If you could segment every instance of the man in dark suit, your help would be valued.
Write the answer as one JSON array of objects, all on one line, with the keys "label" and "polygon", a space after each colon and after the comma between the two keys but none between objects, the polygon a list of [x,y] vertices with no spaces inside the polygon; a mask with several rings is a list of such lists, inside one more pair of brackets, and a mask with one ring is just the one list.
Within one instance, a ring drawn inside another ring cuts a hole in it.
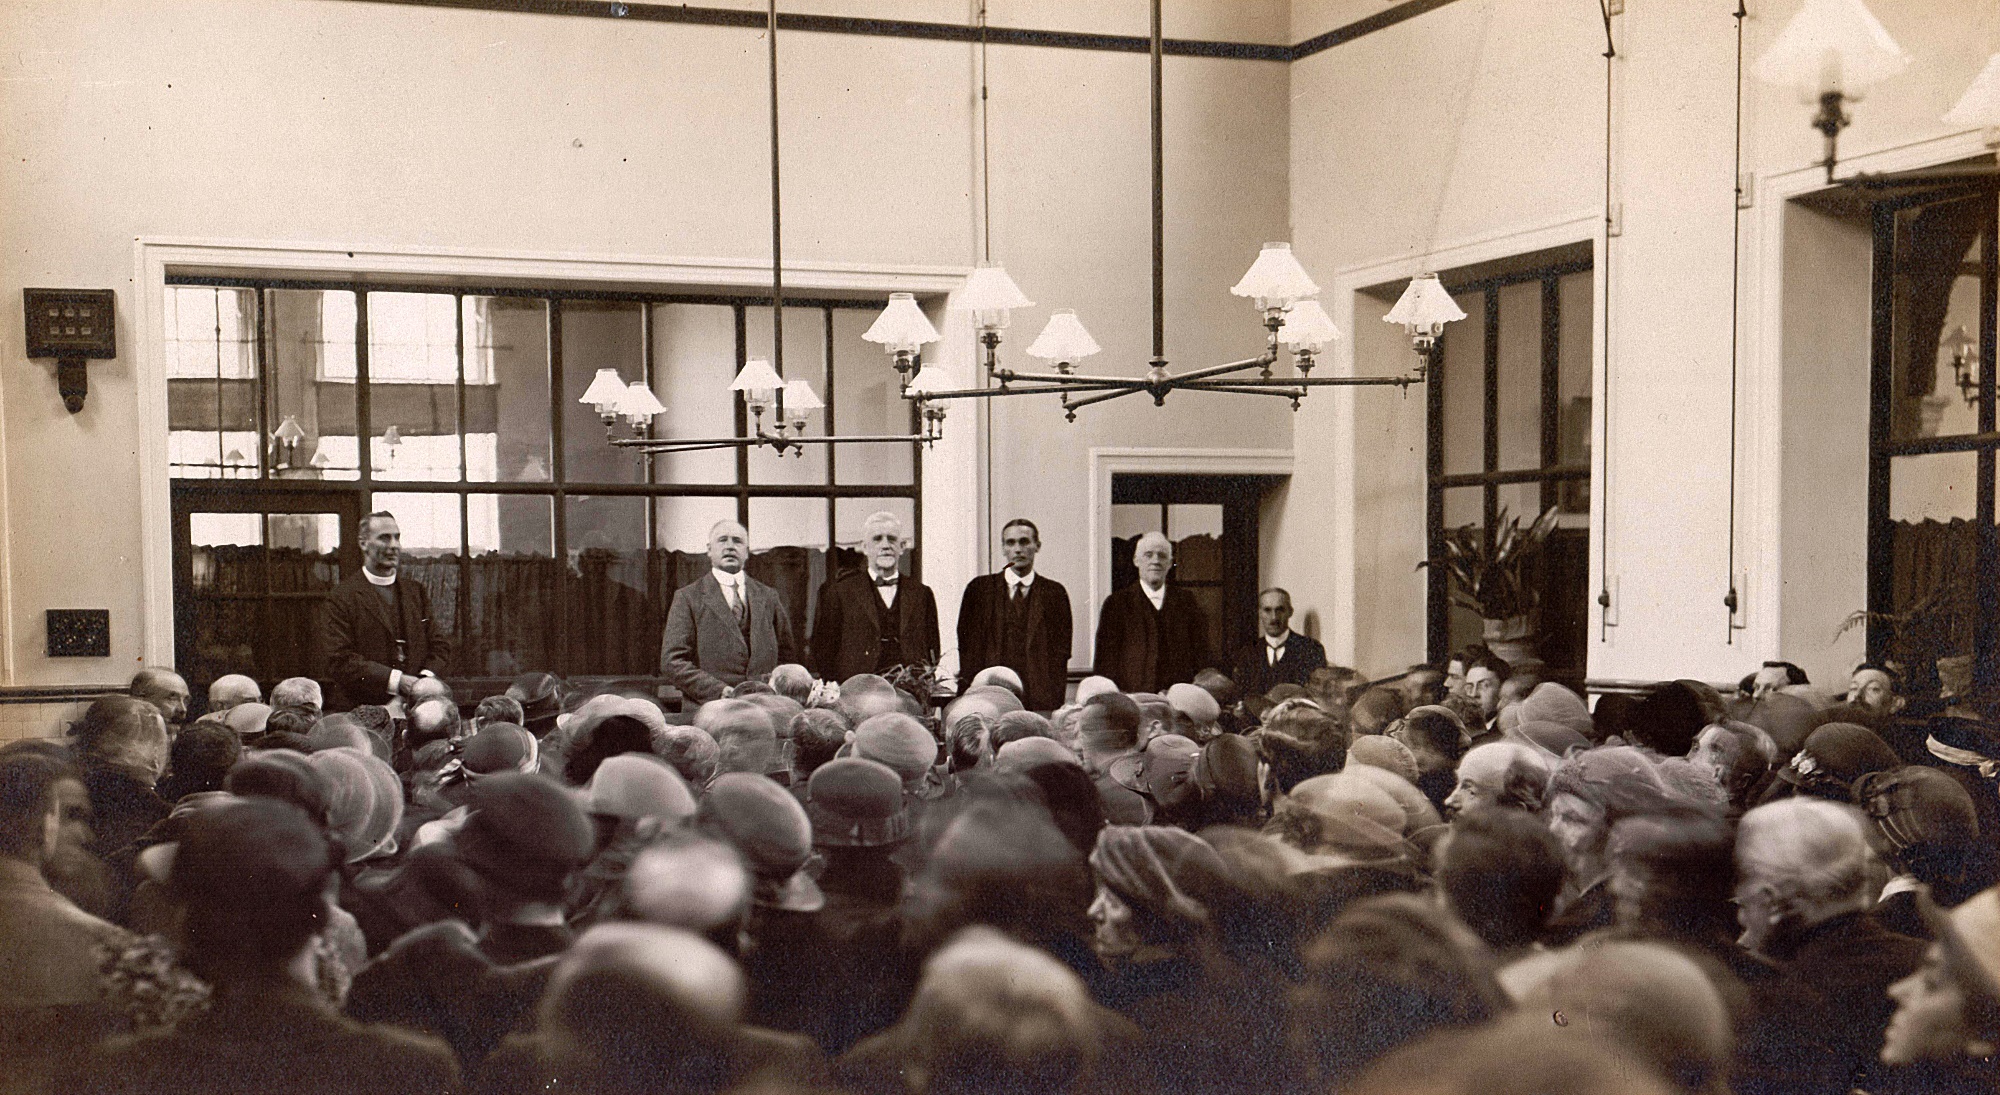
[{"label": "man in dark suit", "polygon": [[1317,640],[1291,631],[1289,623],[1294,611],[1288,591],[1274,587],[1260,593],[1258,604],[1260,641],[1240,648],[1235,659],[1235,681],[1246,696],[1263,695],[1281,682],[1304,687],[1311,671],[1327,665],[1323,648]]},{"label": "man in dark suit", "polygon": [[393,514],[381,510],[362,519],[359,535],[365,566],[336,587],[326,602],[322,639],[326,676],[348,705],[381,704],[414,694],[419,677],[436,677],[452,657],[451,641],[432,612],[427,591],[419,582],[399,579],[400,531]]},{"label": "man in dark suit", "polygon": [[1191,681],[1197,672],[1212,665],[1206,618],[1190,593],[1167,585],[1173,554],[1172,544],[1159,532],[1148,532],[1137,541],[1134,558],[1140,580],[1109,595],[1101,607],[1095,641],[1094,672],[1113,680],[1123,692],[1164,692],[1171,684]]},{"label": "man in dark suit", "polygon": [[1072,635],[1071,607],[1065,586],[1036,573],[1033,565],[1040,548],[1038,528],[1029,520],[1016,518],[1002,528],[1001,547],[1008,564],[1000,573],[974,577],[963,593],[957,626],[961,681],[969,681],[982,670],[999,664],[1017,672],[1025,687],[1024,703],[1031,710],[1052,711],[1064,703]]},{"label": "man in dark suit", "polygon": [[703,703],[722,697],[725,690],[751,678],[764,679],[777,665],[797,660],[791,621],[775,590],[749,577],[743,568],[748,559],[747,530],[734,520],[724,520],[712,527],[707,549],[712,571],[674,593],[664,631],[661,656],[662,674],[691,700]]},{"label": "man in dark suit", "polygon": [[862,673],[883,673],[903,665],[936,666],[940,649],[939,626],[933,591],[913,578],[898,576],[898,566],[904,545],[901,520],[889,512],[877,512],[865,521],[863,550],[868,567],[829,579],[818,592],[810,647],[813,669],[825,679],[841,681]]}]

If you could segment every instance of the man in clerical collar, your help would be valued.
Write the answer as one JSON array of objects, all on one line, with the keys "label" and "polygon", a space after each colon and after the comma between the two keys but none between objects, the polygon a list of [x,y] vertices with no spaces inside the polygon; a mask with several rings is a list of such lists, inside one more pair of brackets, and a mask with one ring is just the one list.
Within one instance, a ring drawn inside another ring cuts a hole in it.
[{"label": "man in clerical collar", "polygon": [[1150,531],[1139,538],[1133,554],[1139,580],[1107,596],[1100,612],[1095,645],[1094,671],[1113,680],[1125,692],[1161,692],[1174,683],[1191,681],[1197,672],[1212,665],[1206,618],[1191,594],[1166,582],[1173,563],[1173,545],[1162,533]]},{"label": "man in clerical collar", "polygon": [[1062,584],[1036,572],[1035,561],[1041,547],[1038,528],[1026,518],[1015,518],[1002,527],[1001,546],[1007,565],[999,574],[977,576],[965,587],[958,616],[959,678],[967,682],[991,666],[1005,666],[1021,677],[1027,709],[1050,712],[1063,704],[1073,627],[1069,594]]},{"label": "man in clerical collar", "polygon": [[349,705],[386,703],[415,694],[419,678],[434,677],[451,662],[452,642],[432,612],[428,592],[421,583],[400,575],[400,529],[393,514],[379,510],[360,521],[359,539],[364,558],[364,567],[341,582],[328,598],[323,625],[327,675]]},{"label": "man in clerical collar", "polygon": [[723,697],[725,690],[750,679],[764,680],[778,665],[797,659],[788,611],[773,588],[750,577],[744,570],[749,554],[747,529],[734,520],[723,520],[712,527],[707,551],[712,571],[674,593],[664,630],[661,657],[663,675],[693,701],[703,703]]},{"label": "man in clerical collar", "polygon": [[1258,602],[1259,640],[1244,647],[1237,653],[1235,682],[1248,694],[1262,695],[1278,684],[1287,683],[1305,687],[1312,671],[1326,665],[1323,647],[1317,640],[1293,631],[1289,626],[1294,611],[1289,593],[1281,588],[1273,587],[1261,592]]},{"label": "man in clerical collar", "polygon": [[882,674],[901,666],[935,667],[941,650],[935,597],[926,585],[899,572],[904,546],[904,529],[900,517],[885,511],[870,515],[864,522],[862,552],[867,566],[833,577],[819,590],[810,650],[814,669],[825,679],[839,681],[864,673]]}]

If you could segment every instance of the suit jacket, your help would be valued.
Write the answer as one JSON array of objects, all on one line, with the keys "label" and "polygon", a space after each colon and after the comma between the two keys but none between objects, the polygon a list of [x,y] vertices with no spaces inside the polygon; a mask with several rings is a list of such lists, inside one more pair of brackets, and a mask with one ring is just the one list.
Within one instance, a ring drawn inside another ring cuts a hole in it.
[{"label": "suit jacket", "polygon": [[765,677],[778,665],[797,660],[791,621],[775,590],[742,574],[749,612],[749,633],[746,639],[713,572],[674,592],[664,631],[661,652],[661,674],[693,701],[705,702],[722,697],[724,689],[752,677]]},{"label": "suit jacket", "polygon": [[420,583],[399,576],[394,586],[401,617],[401,637],[406,641],[405,656],[398,662],[396,643],[398,628],[387,605],[359,569],[337,585],[326,601],[322,637],[326,676],[348,705],[387,703],[393,696],[389,688],[392,669],[412,677],[426,670],[441,675],[449,665],[453,644],[432,611],[427,592]]},{"label": "suit jacket", "polygon": [[[864,569],[837,576],[823,584],[818,594],[810,646],[813,668],[821,678],[840,682],[860,673],[878,673],[893,666],[880,663],[883,656],[877,610],[880,602],[868,570]],[[901,646],[900,664],[935,664],[941,651],[936,601],[930,588],[907,576],[900,578],[893,610]]]},{"label": "suit jacket", "polygon": [[1281,682],[1304,686],[1311,671],[1327,665],[1323,647],[1319,641],[1293,631],[1286,642],[1284,653],[1275,666],[1267,662],[1266,643],[1261,633],[1256,641],[1239,649],[1235,662],[1234,680],[1245,696],[1262,695]]},{"label": "suit jacket", "polygon": [[969,682],[979,671],[1001,664],[1018,672],[1026,689],[1026,705],[1030,710],[1053,711],[1064,703],[1073,627],[1069,596],[1064,586],[1037,572],[1027,594],[1025,658],[1009,659],[1003,645],[1009,590],[1003,573],[976,576],[964,589],[957,624],[960,678]]},{"label": "suit jacket", "polygon": [[1213,666],[1205,617],[1190,592],[1168,585],[1161,609],[1156,610],[1137,581],[1112,593],[1101,606],[1095,642],[1094,671],[1113,680],[1125,692],[1162,692],[1173,683],[1190,682],[1201,669]]}]

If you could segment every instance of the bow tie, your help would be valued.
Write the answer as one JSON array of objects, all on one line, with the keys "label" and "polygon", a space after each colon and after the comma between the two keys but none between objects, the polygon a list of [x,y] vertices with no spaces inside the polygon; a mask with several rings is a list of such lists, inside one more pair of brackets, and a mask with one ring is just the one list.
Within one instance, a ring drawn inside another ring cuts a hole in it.
[{"label": "bow tie", "polygon": [[893,587],[899,584],[900,576],[888,577],[890,578],[875,577],[873,580],[875,586],[879,588]]}]

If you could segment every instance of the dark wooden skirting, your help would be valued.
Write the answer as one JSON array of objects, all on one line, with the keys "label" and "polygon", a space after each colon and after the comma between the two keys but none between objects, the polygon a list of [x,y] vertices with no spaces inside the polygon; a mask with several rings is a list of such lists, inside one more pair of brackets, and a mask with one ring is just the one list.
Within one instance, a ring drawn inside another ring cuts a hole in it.
[{"label": "dark wooden skirting", "polygon": [[0,688],[0,705],[51,704],[87,702],[109,694],[125,693],[125,685],[77,685],[73,686],[32,686]]},{"label": "dark wooden skirting", "polygon": [[[1150,51],[1148,37],[989,26],[983,30],[974,25],[779,12],[778,25],[782,30],[953,42],[1136,53]],[[343,0],[347,2],[382,3],[496,12],[759,29],[767,23],[764,11],[652,3],[627,3],[616,0]],[[1178,39],[1163,40],[1164,55],[1291,63],[1439,8],[1455,0],[1406,0],[1382,11],[1293,45]]]}]

